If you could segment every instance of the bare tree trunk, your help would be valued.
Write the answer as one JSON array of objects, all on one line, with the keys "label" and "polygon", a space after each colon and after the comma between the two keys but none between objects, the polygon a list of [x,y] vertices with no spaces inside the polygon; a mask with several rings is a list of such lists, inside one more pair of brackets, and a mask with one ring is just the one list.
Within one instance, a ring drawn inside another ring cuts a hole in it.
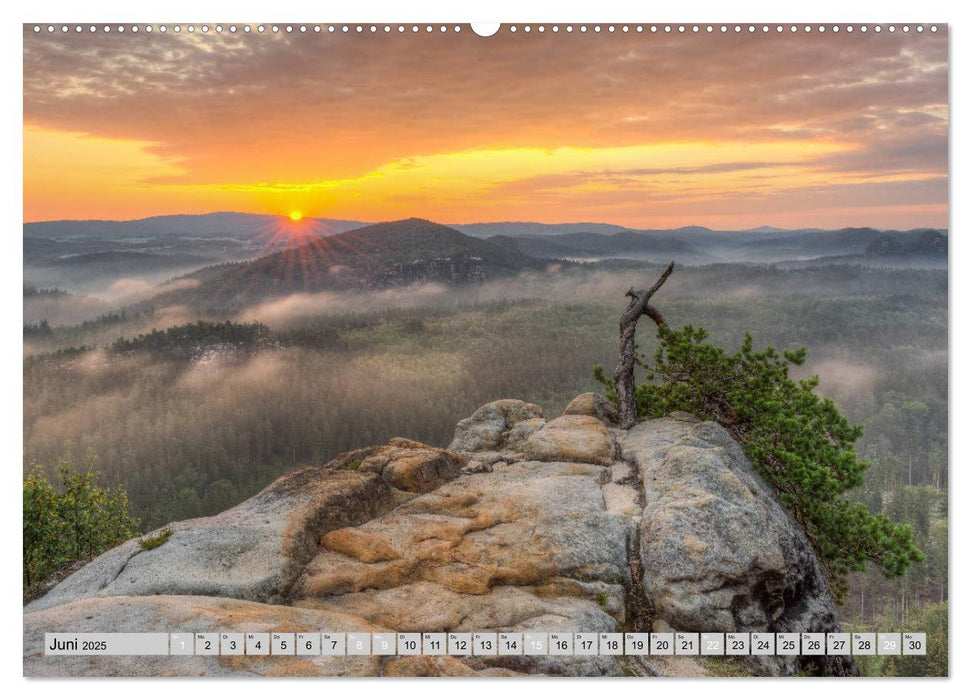
[{"label": "bare tree trunk", "polygon": [[620,352],[619,361],[614,374],[614,379],[619,415],[619,425],[621,429],[629,429],[635,425],[637,417],[637,410],[635,398],[634,372],[636,349],[635,339],[637,322],[641,315],[647,315],[659,326],[666,324],[659,310],[647,304],[651,297],[664,283],[673,271],[675,262],[671,262],[654,285],[649,290],[636,290],[632,288],[625,294],[632,299],[620,320]]}]

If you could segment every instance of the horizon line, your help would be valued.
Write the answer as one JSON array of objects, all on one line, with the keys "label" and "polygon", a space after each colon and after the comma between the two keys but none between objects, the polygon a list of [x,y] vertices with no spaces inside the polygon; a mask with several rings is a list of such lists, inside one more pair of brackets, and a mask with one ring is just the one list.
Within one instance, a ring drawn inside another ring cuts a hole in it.
[{"label": "horizon line", "polygon": [[[543,226],[593,225],[600,226],[614,226],[621,229],[634,231],[643,230],[674,231],[682,229],[701,228],[713,231],[729,233],[742,233],[768,229],[783,231],[831,231],[869,228],[880,231],[910,231],[926,229],[949,232],[950,228],[928,225],[909,227],[905,229],[874,226],[843,226],[832,228],[821,226],[801,226],[793,228],[764,224],[737,229],[712,228],[703,224],[691,223],[678,226],[650,228],[630,226],[603,221],[578,221],[548,222],[508,219],[502,220],[442,223],[423,217],[413,216],[394,219],[371,221],[336,217],[306,216],[301,221],[336,221],[361,224],[363,226],[404,221],[411,219],[421,219],[447,227],[513,224],[525,224]],[[289,215],[226,210],[201,213],[186,213],[156,214],[126,219],[97,218],[83,219],[45,219],[21,222],[23,226],[42,224],[75,223],[108,223],[117,224],[132,223],[156,219],[183,217],[205,217],[225,215],[235,215],[287,220]]]}]

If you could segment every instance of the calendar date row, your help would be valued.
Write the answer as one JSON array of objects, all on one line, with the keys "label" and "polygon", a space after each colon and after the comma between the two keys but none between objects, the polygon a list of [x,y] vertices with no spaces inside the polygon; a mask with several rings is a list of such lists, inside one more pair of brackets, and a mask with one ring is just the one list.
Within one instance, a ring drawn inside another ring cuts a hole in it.
[{"label": "calendar date row", "polygon": [[908,632],[856,632],[852,633],[748,632],[708,633],[686,632],[623,633],[615,632],[200,632],[177,633],[46,633],[45,655],[158,655],[285,656],[381,656],[436,655],[470,656],[549,655],[633,655],[654,656],[673,655],[708,656],[785,655],[798,656],[827,655],[854,656],[877,655],[926,655],[926,633]]}]

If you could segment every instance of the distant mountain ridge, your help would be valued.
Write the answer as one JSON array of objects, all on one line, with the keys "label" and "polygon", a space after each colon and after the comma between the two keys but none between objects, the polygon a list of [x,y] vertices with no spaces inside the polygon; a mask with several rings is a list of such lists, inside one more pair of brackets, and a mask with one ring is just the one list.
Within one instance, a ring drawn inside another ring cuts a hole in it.
[{"label": "distant mountain ridge", "polygon": [[936,258],[948,256],[948,244],[947,237],[935,230],[924,230],[907,232],[897,236],[884,235],[874,240],[866,249],[865,254],[872,256],[887,256],[891,257],[912,256]]},{"label": "distant mountain ridge", "polygon": [[[216,263],[246,260],[288,247],[295,240],[301,241],[329,236],[360,226],[359,222],[336,219],[306,219],[294,224],[284,217],[224,212],[201,215],[162,216],[128,221],[54,221],[23,224],[24,275],[29,282],[42,286],[68,284],[74,291],[95,292],[112,282],[106,276],[121,278],[149,275],[181,274]],[[68,279],[62,276],[69,270]]]},{"label": "distant mountain ridge", "polygon": [[308,218],[296,223],[277,216],[225,212],[200,215],[161,216],[129,221],[55,221],[24,224],[24,280],[39,287],[61,286],[73,292],[97,294],[117,279],[149,276],[154,285],[174,275],[191,275],[206,289],[219,278],[225,289],[214,290],[214,298],[263,298],[267,295],[328,289],[377,289],[430,281],[448,283],[479,282],[526,269],[540,269],[550,261],[616,266],[676,261],[689,265],[741,262],[795,265],[848,264],[938,267],[946,262],[947,230],[892,231],[868,228],[790,230],[764,226],[740,231],[720,231],[695,225],[671,229],[634,229],[603,223],[496,222],[447,226],[416,218],[366,225],[350,220]]},{"label": "distant mountain ridge", "polygon": [[464,284],[477,283],[512,275],[527,269],[541,270],[545,263],[516,250],[466,235],[452,228],[423,219],[412,218],[370,225],[319,239],[245,262],[212,266],[187,275],[201,282],[196,288],[172,292],[155,301],[205,300],[207,304],[231,307],[281,295],[336,290],[365,290],[401,287],[421,283]]},{"label": "distant mountain ridge", "polygon": [[702,227],[685,227],[671,230],[623,230],[607,234],[588,232],[507,236],[494,236],[486,240],[537,258],[586,259],[623,258],[660,262],[672,256],[687,264],[707,264],[717,262],[760,262],[767,263],[867,255],[870,259],[880,251],[898,258],[921,258],[946,256],[947,235],[933,228],[909,231],[887,231],[870,228],[847,228],[833,231],[805,230],[716,231]]},{"label": "distant mountain ridge", "polygon": [[468,235],[486,238],[497,236],[552,236],[579,233],[592,233],[609,234],[627,230],[624,226],[612,224],[589,222],[584,222],[557,224],[547,224],[536,222],[485,222],[468,224],[450,224],[452,228]]},{"label": "distant mountain ridge", "polygon": [[[63,237],[68,238],[125,238],[191,236],[225,236],[235,238],[249,238],[266,233],[279,226],[284,219],[279,216],[229,212],[216,212],[202,215],[169,215],[130,220],[61,220],[27,223],[23,224],[24,237],[41,238]],[[308,218],[302,223],[312,228],[320,235],[331,235],[362,226],[362,222],[342,219]]]},{"label": "distant mountain ridge", "polygon": [[576,259],[622,256],[633,253],[656,254],[666,256],[674,254],[692,255],[698,252],[696,248],[673,236],[651,235],[628,230],[623,230],[612,233],[604,234],[588,232],[565,233],[557,235],[503,236],[494,236],[487,240],[537,258],[553,258]]}]

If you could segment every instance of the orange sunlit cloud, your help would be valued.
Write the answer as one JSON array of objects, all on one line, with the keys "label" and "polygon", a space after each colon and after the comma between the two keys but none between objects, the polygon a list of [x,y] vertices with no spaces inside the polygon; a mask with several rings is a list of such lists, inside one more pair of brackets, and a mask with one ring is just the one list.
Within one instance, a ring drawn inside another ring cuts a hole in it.
[{"label": "orange sunlit cloud", "polygon": [[305,216],[373,220],[418,216],[456,223],[488,220],[601,221],[637,226],[709,225],[714,227],[871,225],[898,228],[947,225],[947,36],[679,37],[475,37],[468,34],[424,37],[254,36],[37,36],[25,34],[25,221],[65,218],[121,218],[228,210],[278,214],[298,225]]}]

